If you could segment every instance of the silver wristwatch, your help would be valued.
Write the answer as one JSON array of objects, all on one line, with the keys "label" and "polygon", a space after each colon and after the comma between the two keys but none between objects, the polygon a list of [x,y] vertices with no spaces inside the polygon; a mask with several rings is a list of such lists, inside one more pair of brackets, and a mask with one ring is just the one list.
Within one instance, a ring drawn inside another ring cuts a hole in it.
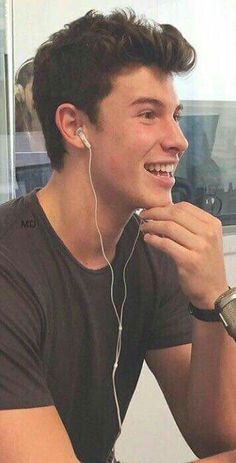
[{"label": "silver wristwatch", "polygon": [[215,303],[215,310],[218,312],[220,320],[222,321],[227,331],[232,338],[236,341],[236,286],[235,288],[231,288],[224,293],[219,296]]}]

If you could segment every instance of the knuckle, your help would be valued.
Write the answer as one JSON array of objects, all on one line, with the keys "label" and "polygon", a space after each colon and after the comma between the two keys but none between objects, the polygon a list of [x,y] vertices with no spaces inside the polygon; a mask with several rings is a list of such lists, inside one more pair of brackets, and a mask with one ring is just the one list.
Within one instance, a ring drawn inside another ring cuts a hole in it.
[{"label": "knuckle", "polygon": [[160,242],[159,248],[163,251],[167,251],[168,249],[168,240],[164,237],[163,236]]},{"label": "knuckle", "polygon": [[187,203],[183,201],[181,202],[179,202],[175,204],[175,210],[183,210],[186,206]]},{"label": "knuckle", "polygon": [[210,225],[211,225],[216,228],[218,228],[216,229],[222,228],[222,224],[220,220],[220,219],[217,218],[217,217],[210,215],[210,223],[209,221]]},{"label": "knuckle", "polygon": [[165,223],[163,228],[164,228],[166,232],[170,232],[173,227],[173,223],[169,222],[167,222]]},{"label": "knuckle", "polygon": [[198,260],[202,258],[202,255],[206,253],[209,247],[209,241],[207,236],[203,237],[198,241],[198,242],[196,250],[196,254],[195,252],[192,256],[192,261],[194,265],[195,266]]},{"label": "knuckle", "polygon": [[180,214],[180,211],[181,213],[183,209],[182,206],[179,205],[182,203],[177,203],[176,205],[177,207],[172,209],[171,214],[171,215],[173,219],[173,220],[177,220]]},{"label": "knuckle", "polygon": [[219,219],[215,218],[216,217],[211,217],[211,220],[206,227],[205,232],[205,236],[209,239],[216,239],[219,233],[222,229],[222,225]]},{"label": "knuckle", "polygon": [[186,264],[186,269],[188,273],[189,274],[190,274],[194,273],[195,269],[196,269],[198,261],[197,255],[193,254],[192,254],[191,258]]},{"label": "knuckle", "polygon": [[222,223],[219,219],[215,217],[214,220],[215,218],[214,222],[216,227],[218,231],[222,231],[223,228]]},{"label": "knuckle", "polygon": [[201,243],[200,249],[201,253],[201,255],[203,254],[207,254],[206,253],[208,249],[208,245],[207,241],[203,240]]},{"label": "knuckle", "polygon": [[215,228],[209,227],[206,230],[206,238],[207,236],[208,240],[212,240],[216,238],[216,232]]}]

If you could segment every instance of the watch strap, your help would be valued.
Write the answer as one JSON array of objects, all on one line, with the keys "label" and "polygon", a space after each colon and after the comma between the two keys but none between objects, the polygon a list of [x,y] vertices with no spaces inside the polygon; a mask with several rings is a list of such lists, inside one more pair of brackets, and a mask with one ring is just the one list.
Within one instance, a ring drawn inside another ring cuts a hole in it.
[{"label": "watch strap", "polygon": [[226,295],[231,292],[232,288],[228,285],[228,290],[219,296],[215,303],[214,309],[200,309],[196,307],[190,302],[189,305],[189,310],[190,314],[194,316],[196,318],[202,321],[209,322],[223,321],[223,317],[219,315],[221,311],[222,313],[222,310],[218,304],[222,299]]},{"label": "watch strap", "polygon": [[210,310],[206,309],[200,309],[196,307],[191,303],[189,303],[189,310],[190,314],[194,316],[196,318],[202,321],[209,322],[217,322],[221,321],[218,311],[214,309]]}]

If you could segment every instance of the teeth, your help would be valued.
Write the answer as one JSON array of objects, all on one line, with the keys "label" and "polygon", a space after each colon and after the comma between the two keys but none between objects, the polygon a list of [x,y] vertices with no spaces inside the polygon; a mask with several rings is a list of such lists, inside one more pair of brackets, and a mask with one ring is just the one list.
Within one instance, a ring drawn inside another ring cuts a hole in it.
[{"label": "teeth", "polygon": [[151,171],[151,172],[155,170],[157,172],[161,170],[163,172],[173,173],[174,171],[174,165],[172,164],[163,164],[155,163],[151,163],[147,165],[146,166],[146,170]]},{"label": "teeth", "polygon": [[174,168],[174,166],[170,164],[167,164],[166,167],[166,171],[169,172],[173,172]]},{"label": "teeth", "polygon": [[150,164],[149,169],[147,169],[151,171],[155,170],[155,166],[157,165],[153,164]]}]

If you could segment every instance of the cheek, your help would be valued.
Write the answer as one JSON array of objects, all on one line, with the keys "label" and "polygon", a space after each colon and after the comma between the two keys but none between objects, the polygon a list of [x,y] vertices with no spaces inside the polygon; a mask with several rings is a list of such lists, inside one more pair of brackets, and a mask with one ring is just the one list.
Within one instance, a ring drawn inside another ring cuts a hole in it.
[{"label": "cheek", "polygon": [[121,127],[120,131],[112,131],[109,127],[109,135],[105,131],[104,138],[98,140],[98,146],[103,147],[102,152],[97,153],[100,158],[100,168],[102,173],[108,172],[113,178],[119,175],[119,180],[122,181],[121,175],[125,177],[131,172],[131,168],[140,167],[141,162],[143,164],[145,160],[145,156],[147,156],[157,142],[157,137],[156,130],[152,127],[140,124],[132,127],[132,123],[130,126]]},{"label": "cheek", "polygon": [[[111,151],[107,158],[107,165],[112,173],[112,174],[121,173],[124,177],[129,174],[130,175],[131,170],[144,164],[145,158],[149,153],[152,149],[156,142],[156,136],[155,138],[148,133],[144,129],[139,131],[133,131],[133,133],[130,133],[123,137],[123,140],[120,139],[120,143],[113,144],[113,153],[111,149]],[[116,149],[114,153],[114,145]]]},{"label": "cheek", "polygon": [[116,155],[114,154],[110,156],[109,163],[109,172],[113,178],[119,178],[119,181],[123,181],[122,180],[126,175],[128,171],[128,166],[130,166],[131,162],[129,158],[128,153],[123,152],[120,154]]},{"label": "cheek", "polygon": [[137,152],[139,149],[140,154],[144,154],[152,148],[158,141],[158,134],[155,126],[151,125],[139,123],[139,124],[134,127],[130,132],[129,136],[130,140],[130,144],[134,147],[132,148]]},{"label": "cheek", "polygon": [[143,146],[144,150],[149,150],[155,145],[158,143],[158,133],[156,128],[154,128],[154,126],[147,126],[142,125],[139,131],[139,133],[138,135],[140,144]]}]

